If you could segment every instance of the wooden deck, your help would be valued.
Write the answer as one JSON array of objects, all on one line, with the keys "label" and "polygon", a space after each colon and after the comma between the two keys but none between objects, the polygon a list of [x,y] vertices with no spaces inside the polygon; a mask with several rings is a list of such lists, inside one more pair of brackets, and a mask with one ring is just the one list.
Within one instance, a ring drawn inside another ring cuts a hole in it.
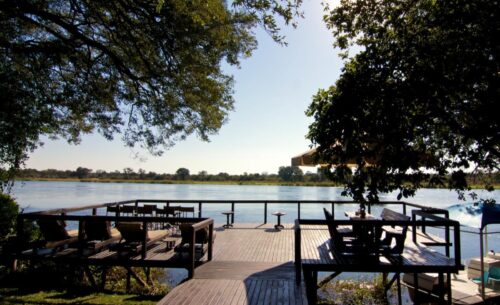
[{"label": "wooden deck", "polygon": [[[387,271],[391,273],[390,267],[397,264],[401,272],[410,272],[412,268],[417,272],[437,272],[440,268],[445,269],[451,268],[455,266],[455,260],[445,257],[441,254],[427,247],[414,244],[411,238],[411,231],[405,241],[405,248],[400,261],[396,262],[389,257],[380,256],[380,261],[376,264],[372,264],[371,267],[363,263],[357,271],[354,259],[351,261],[340,261],[340,258],[333,256],[329,240],[330,236],[326,226],[304,226],[301,231],[302,237],[302,248],[301,255],[303,265],[323,265],[328,266],[337,271],[353,271],[376,272],[382,272],[387,266]],[[418,238],[420,244],[423,241]]]},{"label": "wooden deck", "polygon": [[[163,305],[232,304],[307,304],[304,282],[297,286],[295,282],[294,251],[294,232],[292,224],[285,224],[285,230],[276,231],[271,224],[264,225],[250,224],[235,224],[235,227],[230,229],[216,228],[217,235],[215,240],[213,260],[197,268],[193,279],[187,281],[176,287],[157,304]],[[305,262],[331,264],[335,262],[327,245],[330,237],[326,226],[316,225],[303,226],[302,233],[302,257]],[[425,247],[418,247],[411,242],[411,232],[409,232],[404,258],[407,265],[412,265],[432,262],[445,264],[447,266],[455,264],[453,260],[443,261],[442,256],[437,254]],[[429,241],[429,236],[419,236],[419,241]],[[422,251],[426,253],[424,258]]]},{"label": "wooden deck", "polygon": [[273,224],[262,225],[250,224],[235,224],[234,228],[229,229],[217,228],[217,234],[214,246],[214,253],[213,260],[197,268],[193,279],[187,281],[176,287],[157,304],[165,305],[234,304],[264,304],[303,305],[307,304],[304,286],[295,284],[295,271],[293,263],[294,243],[294,232],[291,224],[286,224],[283,230],[277,231],[273,228]]}]

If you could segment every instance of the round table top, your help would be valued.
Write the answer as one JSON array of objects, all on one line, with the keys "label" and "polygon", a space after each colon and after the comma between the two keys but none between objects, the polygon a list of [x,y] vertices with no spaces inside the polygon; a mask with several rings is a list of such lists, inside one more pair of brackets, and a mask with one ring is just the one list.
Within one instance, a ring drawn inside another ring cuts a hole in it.
[{"label": "round table top", "polygon": [[281,211],[275,211],[277,212],[273,212],[272,215],[278,216],[282,216],[287,214]]},{"label": "round table top", "polygon": [[226,215],[230,215],[235,213],[232,211],[225,211],[223,212],[222,213],[222,214]]}]

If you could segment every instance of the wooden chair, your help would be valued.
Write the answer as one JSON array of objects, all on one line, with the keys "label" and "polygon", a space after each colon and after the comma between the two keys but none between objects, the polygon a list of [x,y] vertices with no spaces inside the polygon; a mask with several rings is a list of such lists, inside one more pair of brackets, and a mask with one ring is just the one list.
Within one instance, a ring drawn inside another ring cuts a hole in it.
[{"label": "wooden chair", "polygon": [[83,236],[84,238],[80,246],[81,254],[90,254],[98,252],[116,243],[121,239],[121,235],[119,231],[115,228],[111,228],[111,223],[107,221],[94,217],[83,221]]},{"label": "wooden chair", "polygon": [[194,219],[195,215],[195,208],[193,207],[186,207],[178,206],[180,207],[175,207],[175,210],[183,217],[187,217],[188,215],[188,213],[192,213],[192,216]]},{"label": "wooden chair", "polygon": [[[339,226],[332,223],[327,224],[332,244],[333,250],[339,253],[344,253],[352,246],[353,242],[355,236],[352,228],[345,226]],[[324,207],[324,210],[325,219],[329,221],[333,221],[334,219],[333,215]]]},{"label": "wooden chair", "polygon": [[133,216],[136,214],[137,210],[135,206],[127,205],[123,205],[119,207],[119,211],[121,216]]},{"label": "wooden chair", "polygon": [[[404,249],[404,245],[407,233],[408,225],[404,226],[383,226],[382,231],[385,236],[381,242],[382,252],[392,254],[401,254]],[[410,217],[386,208],[384,208],[380,216],[382,220],[388,220],[409,221]],[[395,245],[391,247],[393,239],[395,241]]]},{"label": "wooden chair", "polygon": [[[209,229],[208,227],[198,230],[195,234],[195,260],[200,260],[204,256],[208,249]],[[182,239],[179,245],[175,247],[175,251],[182,254],[187,254],[189,250],[189,246],[192,238],[191,233],[192,233],[191,228],[191,224],[184,223],[179,226],[181,231],[181,235]],[[214,242],[216,234],[213,232],[212,242]]]},{"label": "wooden chair", "polygon": [[155,205],[145,205],[137,208],[137,213],[138,215],[147,216],[153,216],[154,212],[157,210],[157,206]]},{"label": "wooden chair", "polygon": [[[116,224],[116,229],[120,232],[121,236],[120,243],[116,246],[117,251],[121,253],[126,252],[130,252],[134,253],[138,252],[142,250],[143,257],[144,259],[146,254],[145,251],[149,246],[161,240],[169,235],[169,230],[148,230],[148,228],[143,226],[143,222],[121,222]],[[146,249],[143,249],[143,243],[146,247]]]},{"label": "wooden chair", "polygon": [[117,207],[119,206],[107,206],[106,209],[106,215],[108,215],[110,213],[114,213],[116,216],[116,212],[117,213],[119,208]]},{"label": "wooden chair", "polygon": [[62,220],[57,220],[45,218],[43,219],[38,219],[37,222],[41,233],[44,239],[39,243],[34,252],[37,253],[39,248],[51,249],[51,252],[55,252],[78,242],[78,230],[74,230],[66,231],[66,223]]}]

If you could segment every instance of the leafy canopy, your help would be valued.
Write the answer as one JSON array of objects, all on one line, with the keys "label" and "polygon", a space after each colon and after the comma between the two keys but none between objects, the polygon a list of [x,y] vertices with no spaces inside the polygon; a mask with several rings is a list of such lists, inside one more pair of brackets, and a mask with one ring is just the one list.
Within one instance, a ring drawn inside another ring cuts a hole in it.
[{"label": "leafy canopy", "polygon": [[224,0],[119,1],[1,0],[0,5],[0,97],[0,167],[1,181],[9,180],[11,169],[19,168],[30,152],[40,145],[40,136],[60,137],[77,144],[82,134],[98,131],[109,140],[119,133],[128,147],[144,147],[156,155],[193,132],[205,141],[222,127],[233,107],[232,77],[223,73],[220,65],[225,61],[232,65],[238,65],[240,59],[251,55],[257,44],[253,31],[254,26],[262,25],[277,42],[284,43],[275,16],[289,25],[299,14],[300,0],[267,0],[261,1],[237,0],[229,7]]},{"label": "leafy canopy", "polygon": [[[335,39],[335,45],[344,51],[345,67],[335,86],[317,92],[306,113],[315,119],[309,127],[308,137],[314,144],[320,144],[319,154],[322,160],[328,160],[337,169],[331,172],[332,178],[346,183],[345,193],[359,200],[377,201],[379,192],[399,191],[399,198],[410,196],[427,181],[432,185],[440,184],[459,191],[462,198],[469,187],[465,178],[469,171],[498,171],[500,131],[497,108],[500,97],[500,2],[493,0],[460,0],[446,1],[424,0],[409,1],[399,0],[343,0],[338,7],[328,8],[324,19]],[[353,158],[357,161],[357,170],[352,171],[345,164]]]}]

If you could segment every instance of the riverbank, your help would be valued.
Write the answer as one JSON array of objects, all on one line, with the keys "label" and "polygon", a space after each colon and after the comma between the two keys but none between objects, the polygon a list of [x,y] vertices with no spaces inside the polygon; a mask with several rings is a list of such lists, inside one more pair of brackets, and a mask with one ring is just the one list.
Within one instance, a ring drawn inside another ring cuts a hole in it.
[{"label": "riverbank", "polygon": [[[260,180],[252,180],[234,181],[236,180],[218,181],[215,180],[211,181],[187,180],[163,180],[141,179],[131,179],[89,178],[80,179],[76,178],[24,178],[17,181],[24,181],[67,182],[79,182],[102,183],[126,183],[149,184],[176,184],[183,185],[187,184],[200,185],[251,185],[260,186],[258,185],[267,186],[294,186],[317,187],[343,187],[343,185],[328,181],[316,182],[306,181],[308,182],[300,181],[288,182],[284,181],[272,180],[258,181]],[[470,188],[479,190],[484,189],[484,185],[472,184]],[[494,189],[500,189],[500,184],[493,184]],[[429,189],[447,189],[444,187],[435,187]]]},{"label": "riverbank", "polygon": [[75,182],[105,183],[128,183],[151,184],[185,184],[208,185],[249,185],[280,186],[308,186],[331,187],[341,187],[342,185],[327,181],[323,182],[306,182],[298,181],[294,182],[274,181],[253,181],[255,180],[243,181],[210,181],[188,180],[165,180],[135,179],[112,179],[106,178],[102,179],[98,178],[83,179],[71,178],[24,178],[17,181],[31,181]]}]

